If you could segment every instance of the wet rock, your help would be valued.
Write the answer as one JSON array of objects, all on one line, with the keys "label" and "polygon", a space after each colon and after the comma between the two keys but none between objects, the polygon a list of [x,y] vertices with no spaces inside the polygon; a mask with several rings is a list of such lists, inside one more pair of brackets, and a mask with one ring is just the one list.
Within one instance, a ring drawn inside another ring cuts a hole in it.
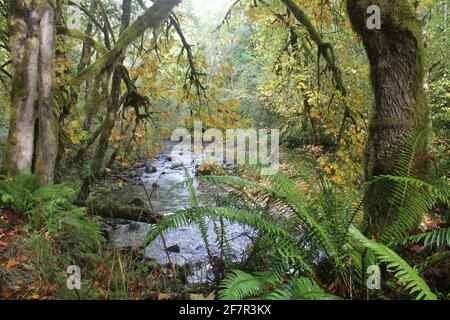
[{"label": "wet rock", "polygon": [[160,154],[155,157],[158,161],[163,161],[168,162],[172,161],[172,157],[169,155],[164,154]]},{"label": "wet rock", "polygon": [[[110,239],[110,233],[113,228],[113,227],[104,221],[101,221],[100,224],[100,232],[103,237],[104,237],[106,241],[109,241]],[[1,232],[1,228],[0,230]]]},{"label": "wet rock", "polygon": [[180,253],[181,251],[180,252],[180,247],[177,245],[173,245],[175,246],[171,246],[167,248],[168,253],[169,252],[176,253]]},{"label": "wet rock", "polygon": [[156,167],[152,166],[146,166],[144,172],[148,174],[154,173],[158,172],[157,171]]},{"label": "wet rock", "polygon": [[172,164],[171,169],[181,169],[183,166],[183,162],[181,161],[174,161]]},{"label": "wet rock", "polygon": [[196,170],[195,175],[198,176],[216,176],[225,175],[225,172],[223,168],[214,164],[210,164],[204,163],[199,166],[196,166]]},{"label": "wet rock", "polygon": [[135,223],[131,223],[130,225],[129,223],[128,230],[131,231],[135,231],[139,230],[140,226],[139,224]]},{"label": "wet rock", "polygon": [[145,163],[137,163],[135,166],[135,168],[140,169],[140,168],[144,168],[146,166]]}]

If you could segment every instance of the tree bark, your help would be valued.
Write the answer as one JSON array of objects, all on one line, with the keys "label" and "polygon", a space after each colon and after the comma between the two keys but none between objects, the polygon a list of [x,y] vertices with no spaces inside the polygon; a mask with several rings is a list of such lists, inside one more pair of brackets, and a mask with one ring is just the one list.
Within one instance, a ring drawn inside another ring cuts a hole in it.
[{"label": "tree bark", "polygon": [[35,111],[36,99],[38,92],[38,66],[39,44],[39,16],[36,4],[31,4],[27,1],[23,0],[11,0],[11,31],[12,67],[13,73],[11,105],[11,123],[8,141],[6,167],[7,171],[10,175],[25,174],[31,174],[34,151],[35,119],[36,115]]},{"label": "tree bark", "polygon": [[[399,155],[408,137],[417,131],[430,127],[430,117],[423,86],[424,79],[421,26],[415,14],[412,4],[407,0],[388,1],[384,0],[347,0],[347,8],[353,28],[361,38],[370,62],[372,84],[376,102],[371,121],[365,155],[365,173],[367,181],[378,175],[396,174],[396,165],[399,159]],[[368,223],[368,227],[374,235],[388,222],[387,209],[379,205],[375,208],[372,206],[366,209],[366,219]],[[382,25],[380,30],[370,30],[367,26],[368,15],[367,10],[370,5],[377,5],[381,10]],[[423,177],[427,171],[423,161],[413,169],[413,175]],[[420,157],[424,157],[427,151],[427,141],[423,141],[418,147],[417,152]],[[367,195],[368,199],[375,199],[377,195],[377,188],[369,188]]]},{"label": "tree bark", "polygon": [[52,4],[48,1],[41,2],[41,18],[39,28],[40,41],[39,54],[39,90],[38,113],[39,128],[38,132],[37,155],[35,172],[41,185],[53,185],[56,160],[58,154],[59,136],[59,125],[53,109],[53,94],[54,70],[53,66],[55,47],[55,13]]},{"label": "tree bark", "polygon": [[308,117],[310,121],[313,133],[315,146],[316,145],[321,145],[322,143],[322,138],[320,124],[320,120],[317,118],[312,116],[311,113],[311,107],[309,103],[309,98],[305,96],[304,101],[304,110]]},{"label": "tree bark", "polygon": [[[95,155],[91,164],[91,172],[95,178],[99,175],[104,158],[109,146],[109,141],[114,127],[117,114],[120,107],[122,72],[120,68],[116,66],[113,76],[111,91],[111,102],[107,109],[107,113],[102,126],[102,131]],[[123,0],[122,6],[121,33],[129,26],[131,18],[131,0]],[[121,65],[125,59],[121,50],[120,55],[116,65]]]},{"label": "tree bark", "polygon": [[[118,156],[122,146],[120,143],[119,146],[114,148],[113,152],[110,158],[110,159],[106,165],[107,168],[112,168],[117,157]],[[130,120],[125,126],[122,124],[120,135],[121,133],[121,136],[127,135],[126,134],[131,127],[132,121]],[[128,146],[128,143],[126,143],[125,146]]]},{"label": "tree bark", "polygon": [[[93,46],[89,41],[85,41],[84,40],[81,54],[80,61],[77,68],[78,72],[82,70],[90,63],[91,53]],[[89,19],[85,32],[86,39],[88,39],[92,37],[94,29],[94,25],[92,21],[90,20]],[[90,11],[93,12],[95,11],[97,6],[95,0],[91,0]]]}]

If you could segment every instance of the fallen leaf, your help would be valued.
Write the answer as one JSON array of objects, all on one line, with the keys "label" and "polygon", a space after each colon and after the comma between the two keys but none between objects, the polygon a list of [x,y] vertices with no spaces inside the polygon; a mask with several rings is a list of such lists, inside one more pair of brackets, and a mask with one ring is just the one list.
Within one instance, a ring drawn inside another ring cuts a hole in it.
[{"label": "fallen leaf", "polygon": [[57,290],[57,288],[58,288],[56,284],[52,285],[51,285],[45,288],[44,290],[45,294],[44,292],[45,295],[49,295]]},{"label": "fallen leaf", "polygon": [[8,300],[11,296],[11,294],[6,288],[2,287],[0,289],[0,297],[5,300]]},{"label": "fallen leaf", "polygon": [[6,266],[6,271],[10,272],[18,263],[13,259],[11,259],[7,261]]}]

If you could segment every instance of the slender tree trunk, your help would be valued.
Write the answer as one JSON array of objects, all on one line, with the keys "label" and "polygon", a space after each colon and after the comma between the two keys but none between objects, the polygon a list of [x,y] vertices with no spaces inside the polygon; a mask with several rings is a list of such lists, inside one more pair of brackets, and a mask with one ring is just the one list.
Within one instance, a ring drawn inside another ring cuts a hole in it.
[{"label": "slender tree trunk", "polygon": [[[82,52],[81,53],[80,62],[77,68],[78,72],[82,71],[90,62],[92,48],[90,44],[86,42],[83,42]],[[86,36],[91,37],[92,37],[94,30],[94,25],[90,19],[86,27],[85,34]],[[90,12],[94,12],[96,9],[96,1],[92,0],[91,0],[90,11]]]},{"label": "slender tree trunk", "polygon": [[[97,149],[91,164],[91,168],[92,174],[96,177],[99,175],[104,158],[109,146],[109,141],[114,127],[117,114],[120,107],[122,72],[120,68],[116,67],[113,76],[111,91],[111,102],[107,109],[107,113],[102,126],[102,131]],[[122,5],[121,33],[129,26],[131,18],[131,6],[132,0],[123,0]],[[124,58],[122,51],[116,65],[122,65]]]},{"label": "slender tree trunk", "polygon": [[[106,165],[107,168],[112,168],[117,157],[118,156],[121,149],[122,145],[119,144],[119,146],[114,148],[112,155],[111,155],[110,159]],[[121,132],[121,136],[127,135],[126,134],[131,127],[132,121],[130,120],[124,127],[122,124]],[[124,145],[126,146],[129,144],[127,143]]]},{"label": "slender tree trunk", "polygon": [[41,5],[40,35],[39,74],[39,92],[38,113],[39,129],[37,149],[36,172],[41,185],[48,185],[53,184],[56,160],[58,152],[59,138],[59,125],[53,109],[53,90],[54,70],[53,66],[55,47],[55,14],[54,9],[49,1],[44,1]]},{"label": "slender tree trunk", "polygon": [[82,114],[82,126],[83,130],[88,131],[90,130],[93,118],[94,118],[101,108],[100,107],[105,102],[109,104],[109,85],[112,71],[108,67],[108,70],[105,70],[100,74],[95,79],[93,87],[83,107]]},{"label": "slender tree trunk", "polygon": [[13,175],[22,174],[31,174],[34,151],[35,116],[36,97],[38,93],[38,69],[39,41],[39,18],[38,9],[35,4],[31,4],[27,1],[23,0],[11,0],[11,40],[13,79],[12,83],[11,124],[8,140],[7,159],[6,167],[9,174]]},{"label": "slender tree trunk", "polygon": [[314,139],[314,143],[317,145],[321,145],[322,141],[321,131],[320,124],[320,120],[315,117],[314,118],[311,114],[311,107],[308,100],[308,97],[305,97],[304,102],[304,109],[306,114],[307,114],[310,121],[313,133]]},{"label": "slender tree trunk", "polygon": [[[116,67],[113,74],[111,89],[111,102],[108,106],[106,115],[102,125],[102,128],[99,140],[90,168],[91,174],[85,179],[80,192],[80,197],[82,201],[86,199],[89,193],[89,189],[94,179],[98,177],[101,171],[102,165],[109,146],[109,141],[114,127],[117,114],[120,107],[122,72],[120,68]],[[121,33],[129,26],[131,18],[131,6],[132,0],[123,0],[122,5]],[[121,65],[124,60],[123,52],[119,51],[119,57],[117,60],[116,65]]]},{"label": "slender tree trunk", "polygon": [[[424,79],[421,26],[415,15],[413,5],[407,0],[347,0],[347,8],[353,28],[361,38],[369,58],[371,69],[371,77],[376,103],[371,120],[365,156],[365,167],[366,179],[385,174],[395,174],[396,166],[400,152],[407,138],[416,131],[430,127],[430,117],[423,86]],[[388,210],[379,206],[366,209],[368,226],[372,233],[376,235],[381,226],[388,223],[386,215]],[[366,12],[370,5],[377,5],[381,10],[381,30],[369,29],[366,24],[369,16]],[[414,175],[423,176],[427,169],[422,160],[413,170]],[[427,143],[423,142],[418,148],[418,155],[423,158],[427,151]],[[369,199],[376,198],[376,189],[370,188],[367,195]]]},{"label": "slender tree trunk", "polygon": [[[77,72],[81,72],[86,66],[90,64],[92,55],[93,53],[93,49],[91,45],[88,41],[83,41],[83,45],[80,58],[80,61],[77,67]],[[86,37],[92,37],[94,33],[95,28],[93,22],[89,19],[84,33]],[[89,97],[92,89],[92,82],[88,80],[85,84],[84,96],[85,98]],[[97,6],[95,0],[91,0],[90,8],[90,12],[95,12]]]}]

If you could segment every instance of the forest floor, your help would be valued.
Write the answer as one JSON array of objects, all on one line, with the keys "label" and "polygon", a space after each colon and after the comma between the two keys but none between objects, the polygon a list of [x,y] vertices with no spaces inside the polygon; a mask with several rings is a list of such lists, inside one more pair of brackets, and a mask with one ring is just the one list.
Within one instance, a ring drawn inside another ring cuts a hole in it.
[{"label": "forest floor", "polygon": [[[73,260],[70,246],[66,245],[72,239],[51,237],[45,228],[33,231],[30,227],[28,219],[7,209],[1,209],[0,217],[0,299],[141,299],[164,300],[175,299],[198,300],[211,300],[216,298],[216,288],[214,284],[202,286],[187,285],[184,279],[174,280],[170,273],[170,265],[149,264],[138,250],[126,250],[112,247],[106,243],[88,259],[84,258],[78,261],[86,264],[82,276],[89,279],[81,291],[68,290],[66,286],[67,276],[66,269],[68,262]],[[320,176],[317,172],[317,159],[321,156],[320,152],[299,149],[294,151],[284,150],[280,170],[291,177],[307,197],[320,190],[311,182]],[[431,253],[431,259],[443,259],[438,268],[431,269],[424,275],[430,283],[444,291],[450,289],[450,257],[441,258],[440,251]],[[429,254],[429,250],[416,243],[401,254],[418,260]],[[117,179],[112,178],[112,185],[106,185],[106,189],[118,191],[124,193],[128,192],[128,185],[117,186]],[[436,219],[430,217],[424,224],[424,229],[433,229]],[[119,173],[127,168],[118,168]],[[132,182],[139,184],[136,178]]]}]

